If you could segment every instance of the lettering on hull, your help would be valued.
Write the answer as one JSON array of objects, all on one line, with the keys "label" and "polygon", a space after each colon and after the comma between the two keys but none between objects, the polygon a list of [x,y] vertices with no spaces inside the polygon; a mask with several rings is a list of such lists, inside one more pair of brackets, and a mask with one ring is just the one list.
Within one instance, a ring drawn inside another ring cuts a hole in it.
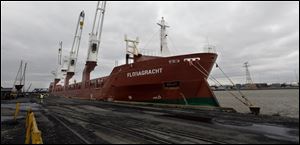
[{"label": "lettering on hull", "polygon": [[156,69],[143,70],[139,71],[131,72],[127,73],[127,78],[135,77],[149,75],[153,75],[162,73],[162,68],[158,68]]}]

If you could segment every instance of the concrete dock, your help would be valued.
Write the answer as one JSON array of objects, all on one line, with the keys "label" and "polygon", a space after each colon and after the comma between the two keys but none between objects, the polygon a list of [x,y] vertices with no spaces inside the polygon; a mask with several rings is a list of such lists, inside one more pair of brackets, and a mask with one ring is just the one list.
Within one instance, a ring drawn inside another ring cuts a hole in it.
[{"label": "concrete dock", "polygon": [[[66,98],[51,96],[47,96],[42,100],[35,98],[22,98],[18,100],[1,101],[1,144],[7,144],[24,143],[25,139],[25,120],[26,110],[28,106],[32,107],[35,114],[38,126],[42,133],[43,142],[51,144],[80,143],[90,144],[95,143],[106,143],[119,144],[123,143],[144,144],[148,143],[161,144],[167,143],[190,144],[220,144],[243,143],[266,144],[277,144],[281,143],[292,144],[299,144],[299,119],[276,116],[267,116],[263,115],[257,116],[250,114],[243,114],[234,112],[215,109],[188,108],[143,104],[136,104],[121,102],[106,102],[91,100],[83,100]],[[17,119],[17,123],[13,123],[11,119],[13,114],[15,102],[21,102],[21,111]]]}]

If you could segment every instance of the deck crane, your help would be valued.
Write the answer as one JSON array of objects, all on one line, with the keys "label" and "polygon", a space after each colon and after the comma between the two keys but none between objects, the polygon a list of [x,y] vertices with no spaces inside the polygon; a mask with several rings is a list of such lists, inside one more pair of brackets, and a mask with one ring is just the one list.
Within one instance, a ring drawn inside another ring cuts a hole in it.
[{"label": "deck crane", "polygon": [[55,88],[57,84],[61,79],[61,75],[62,63],[61,59],[62,55],[62,41],[59,42],[58,57],[58,65],[56,71],[54,71],[51,73],[55,76],[53,85],[52,90],[52,91],[56,89]]},{"label": "deck crane", "polygon": [[83,69],[82,83],[82,87],[85,88],[85,84],[90,81],[90,72],[94,70],[94,69],[97,64],[97,56],[98,54],[101,37],[103,24],[105,9],[106,5],[106,1],[98,1],[97,5],[94,19],[91,34],[90,32],[88,51],[87,58],[84,70]]},{"label": "deck crane", "polygon": [[82,32],[84,21],[85,15],[84,11],[81,11],[79,15],[79,16],[77,24],[73,41],[72,45],[68,62],[68,66],[66,75],[64,83],[64,85],[66,88],[69,84],[69,80],[73,77],[75,73],[75,69],[77,60],[78,54],[81,38]]}]

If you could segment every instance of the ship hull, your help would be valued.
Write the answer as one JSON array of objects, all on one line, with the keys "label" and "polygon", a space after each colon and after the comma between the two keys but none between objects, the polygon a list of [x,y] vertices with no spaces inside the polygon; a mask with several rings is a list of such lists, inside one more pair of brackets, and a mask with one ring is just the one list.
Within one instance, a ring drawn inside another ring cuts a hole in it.
[{"label": "ship hull", "polygon": [[[210,88],[207,81],[207,77],[211,70],[218,55],[214,53],[198,53],[196,54],[183,55],[168,57],[154,58],[143,56],[136,58],[136,62],[115,67],[109,76],[95,79],[81,83],[72,84],[64,88],[56,86],[51,93],[55,95],[67,97],[87,99],[105,100],[112,101],[114,100],[121,101],[150,102],[155,103],[182,104],[212,106],[219,106],[218,102]],[[52,85],[48,90],[52,90]]]}]

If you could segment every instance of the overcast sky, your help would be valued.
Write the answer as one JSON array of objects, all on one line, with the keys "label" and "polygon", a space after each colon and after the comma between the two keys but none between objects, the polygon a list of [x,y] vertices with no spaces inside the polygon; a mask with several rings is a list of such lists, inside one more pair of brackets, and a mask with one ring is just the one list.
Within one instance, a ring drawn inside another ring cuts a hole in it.
[{"label": "overcast sky", "polygon": [[[173,55],[203,52],[203,47],[207,42],[216,46],[216,50],[219,56],[217,62],[226,73],[237,83],[245,83],[246,79],[243,63],[248,61],[250,65],[250,73],[254,82],[265,82],[269,83],[280,82],[293,82],[299,80],[299,2],[108,2],[105,17],[98,62],[97,66],[92,74],[92,78],[108,75],[111,71],[115,64],[115,59],[120,64],[124,63],[125,53],[124,33],[133,38],[137,36],[141,39],[139,48],[158,52],[159,48],[159,28],[157,23],[163,15],[169,27],[168,32],[168,47]],[[1,87],[12,87],[21,59],[28,62],[27,79],[27,85],[32,82],[32,88],[48,87],[54,76],[50,73],[57,68],[57,56],[58,42],[63,40],[63,55],[69,54],[79,13],[83,9],[86,15],[76,69],[75,80],[80,81],[86,58],[88,43],[88,34],[91,30],[92,23],[97,2],[1,2]],[[213,68],[212,76],[224,83],[229,83],[223,76],[218,68]]]}]

